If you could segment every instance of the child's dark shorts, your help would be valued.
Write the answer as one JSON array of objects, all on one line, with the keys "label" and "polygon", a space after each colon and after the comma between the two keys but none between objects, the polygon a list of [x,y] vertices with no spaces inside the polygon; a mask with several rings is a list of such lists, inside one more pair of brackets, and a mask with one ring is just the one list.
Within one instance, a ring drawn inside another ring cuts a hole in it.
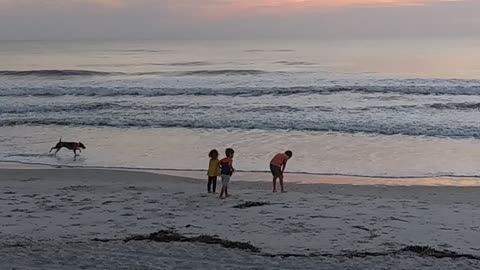
[{"label": "child's dark shorts", "polygon": [[280,167],[270,164],[270,168],[271,172],[274,177],[278,177],[282,176],[282,174],[281,167]]}]

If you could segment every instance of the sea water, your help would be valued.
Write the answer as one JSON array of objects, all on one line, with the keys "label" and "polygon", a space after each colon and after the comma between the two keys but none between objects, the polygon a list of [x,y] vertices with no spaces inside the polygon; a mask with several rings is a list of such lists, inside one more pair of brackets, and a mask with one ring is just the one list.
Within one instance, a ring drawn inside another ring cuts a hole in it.
[{"label": "sea water", "polygon": [[[59,165],[191,170],[207,169],[209,149],[232,147],[236,150],[235,166],[241,171],[268,171],[268,162],[275,153],[291,149],[295,155],[289,164],[288,171],[318,174],[343,174],[373,176],[428,176],[449,175],[480,176],[480,62],[479,39],[438,40],[410,40],[392,40],[222,41],[0,41],[0,161],[15,161]],[[48,151],[61,137],[66,141],[81,141],[88,146],[80,157],[74,159],[72,152],[64,150],[56,156],[48,155]]]}]

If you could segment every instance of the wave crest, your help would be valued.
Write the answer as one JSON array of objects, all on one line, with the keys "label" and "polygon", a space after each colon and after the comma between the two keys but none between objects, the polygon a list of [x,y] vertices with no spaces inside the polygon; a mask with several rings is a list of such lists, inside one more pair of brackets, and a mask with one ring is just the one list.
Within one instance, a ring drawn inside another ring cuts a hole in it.
[{"label": "wave crest", "polygon": [[[204,96],[210,95],[215,96],[258,96],[269,95],[278,96],[301,95],[329,95],[346,92],[366,94],[390,94],[413,95],[480,95],[480,84],[467,87],[462,86],[456,87],[418,86],[419,87],[386,86],[343,86],[339,87],[335,86],[310,86],[288,87],[246,87],[224,88],[204,88],[200,87],[182,88],[128,87],[91,87],[87,86],[71,87],[63,86],[51,87],[13,87],[5,89],[0,89],[0,96],[47,96],[51,97],[68,95],[77,96],[156,96],[181,95]],[[454,104],[449,106],[460,108],[475,108],[479,106],[478,104]],[[431,108],[443,108],[441,104],[433,104]]]},{"label": "wave crest", "polygon": [[207,129],[224,129],[226,128],[248,130],[289,130],[323,132],[334,132],[352,134],[369,134],[392,135],[422,136],[460,138],[480,138],[480,128],[473,126],[460,126],[453,128],[446,126],[431,124],[418,125],[405,123],[401,124],[399,123],[390,125],[385,123],[361,123],[353,121],[333,121],[326,119],[318,119],[314,121],[272,121],[268,119],[262,119],[258,121],[245,121],[241,120],[235,121],[216,121],[193,119],[177,119],[151,118],[139,118],[134,116],[111,117],[103,115],[97,117],[87,116],[71,118],[24,118],[26,117],[0,120],[0,126],[32,125],[43,126],[47,125],[70,126],[81,126],[128,128],[135,127]]},{"label": "wave crest", "polygon": [[[212,69],[213,70],[208,69],[204,70],[180,71],[164,71],[142,72],[127,73],[123,72],[108,72],[89,70],[25,70],[21,71],[11,70],[0,70],[0,76],[4,76],[21,77],[25,76],[48,77],[80,76],[112,76],[116,75],[133,76],[151,75],[180,76],[219,76],[224,75],[228,76],[241,75],[239,76],[248,75],[258,75],[271,73],[263,70],[241,69],[224,69],[220,70]],[[177,62],[179,63],[163,64],[153,64],[151,65],[174,66],[197,66],[208,65],[208,62]]]},{"label": "wave crest", "polygon": [[50,77],[71,76],[102,76],[120,74],[113,72],[106,72],[86,70],[28,70],[22,71],[4,70],[0,71],[0,75],[7,76],[27,76]]}]

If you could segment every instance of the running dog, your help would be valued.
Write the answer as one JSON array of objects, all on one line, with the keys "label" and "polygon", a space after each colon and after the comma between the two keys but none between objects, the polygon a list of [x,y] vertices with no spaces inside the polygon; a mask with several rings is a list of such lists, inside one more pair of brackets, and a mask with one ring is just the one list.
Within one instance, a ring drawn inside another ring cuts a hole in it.
[{"label": "running dog", "polygon": [[83,143],[79,142],[62,142],[62,138],[60,138],[59,142],[53,147],[50,149],[49,154],[52,150],[56,149],[55,155],[64,147],[68,149],[73,151],[75,156],[77,156],[77,149],[80,153],[81,151],[81,149],[86,149],[85,145]]}]

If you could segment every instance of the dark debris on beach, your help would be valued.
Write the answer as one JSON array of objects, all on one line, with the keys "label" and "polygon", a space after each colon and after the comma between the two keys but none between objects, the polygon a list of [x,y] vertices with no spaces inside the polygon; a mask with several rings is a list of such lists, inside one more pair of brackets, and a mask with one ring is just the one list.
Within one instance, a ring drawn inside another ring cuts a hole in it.
[{"label": "dark debris on beach", "polygon": [[255,253],[259,253],[260,249],[256,247],[249,243],[243,242],[225,240],[221,239],[216,236],[204,235],[193,237],[189,237],[182,235],[177,232],[173,230],[163,230],[147,235],[134,235],[129,237],[124,240],[124,242],[135,241],[144,241],[146,240],[158,242],[178,242],[201,243],[213,245],[219,245],[225,248],[234,249],[238,249],[250,251]]},{"label": "dark debris on beach", "polygon": [[167,243],[173,242],[196,243],[200,243],[212,245],[219,245],[228,249],[237,249],[255,253],[261,256],[269,257],[290,258],[288,257],[305,258],[323,257],[338,258],[356,258],[379,257],[398,255],[414,254],[421,257],[431,257],[439,259],[449,258],[450,259],[466,259],[480,261],[480,256],[469,254],[463,254],[447,250],[440,250],[427,246],[407,246],[401,249],[381,252],[355,251],[345,251],[339,254],[325,253],[309,253],[305,254],[285,253],[276,254],[268,253],[263,253],[261,249],[248,242],[242,242],[226,240],[222,239],[217,236],[202,235],[191,237],[186,236],[179,233],[173,229],[168,229],[144,235],[133,235],[124,239],[100,239],[96,238],[92,241],[101,242],[105,242],[122,241],[126,243],[133,241],[151,241]]},{"label": "dark debris on beach", "polygon": [[233,208],[242,209],[253,207],[263,206],[267,205],[271,205],[271,203],[269,202],[261,202],[247,201],[247,202],[237,205],[233,206]]}]

